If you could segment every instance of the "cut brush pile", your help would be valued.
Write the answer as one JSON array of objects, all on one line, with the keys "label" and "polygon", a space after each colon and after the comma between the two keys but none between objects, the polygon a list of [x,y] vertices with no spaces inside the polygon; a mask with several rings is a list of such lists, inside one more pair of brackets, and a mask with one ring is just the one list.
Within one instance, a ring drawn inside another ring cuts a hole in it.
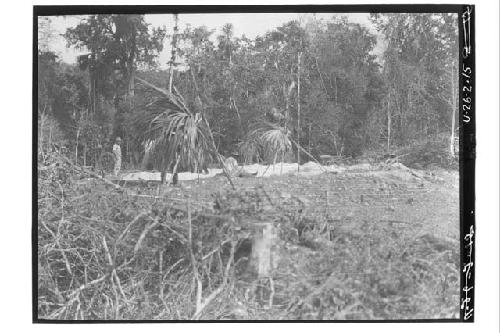
[{"label": "cut brush pile", "polygon": [[[263,185],[247,190],[228,190],[212,195],[213,209],[201,208],[196,203],[167,197],[138,196],[100,180],[81,182],[77,180],[88,176],[70,165],[58,155],[51,155],[39,164],[38,213],[38,317],[45,319],[89,320],[94,319],[158,320],[223,319],[253,320],[272,319],[374,319],[453,318],[458,316],[459,290],[458,245],[427,233],[417,233],[414,228],[397,222],[361,221],[336,217],[321,211],[308,213],[303,201],[294,196],[285,196],[278,202]],[[279,238],[276,248],[279,260],[271,278],[258,279],[249,263],[251,248],[252,223],[271,220],[277,228]],[[325,186],[328,174],[301,181],[302,195],[315,189],[306,184]],[[276,183],[272,189],[286,191]],[[255,182],[255,179],[245,179],[241,182]]]}]

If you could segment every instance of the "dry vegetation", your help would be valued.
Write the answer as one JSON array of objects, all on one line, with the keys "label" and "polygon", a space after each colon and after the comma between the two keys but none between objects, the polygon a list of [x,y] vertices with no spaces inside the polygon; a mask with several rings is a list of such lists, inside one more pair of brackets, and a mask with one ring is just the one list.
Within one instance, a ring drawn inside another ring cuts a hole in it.
[{"label": "dry vegetation", "polygon": [[[457,172],[421,172],[419,177],[386,167],[371,171],[330,174],[300,178],[289,176],[235,180],[237,191],[231,190],[225,177],[189,182],[174,188],[168,187],[159,197],[156,188],[136,185],[118,188],[77,170],[58,155],[52,154],[39,161],[38,212],[38,316],[42,319],[90,320],[95,319],[150,319],[169,320],[210,319],[262,320],[305,319],[332,320],[362,319],[458,318],[459,300],[458,211]],[[279,260],[271,278],[258,279],[250,263],[252,224],[261,221],[273,221],[280,236],[276,248]]]}]

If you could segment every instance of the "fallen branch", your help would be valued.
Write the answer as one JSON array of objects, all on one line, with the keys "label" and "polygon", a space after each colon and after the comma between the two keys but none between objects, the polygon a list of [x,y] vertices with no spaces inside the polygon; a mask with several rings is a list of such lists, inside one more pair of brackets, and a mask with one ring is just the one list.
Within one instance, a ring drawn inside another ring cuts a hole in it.
[{"label": "fallen branch", "polygon": [[134,251],[133,256],[135,256],[140,248],[142,242],[149,231],[159,224],[158,218],[156,218],[151,224],[147,225],[141,234],[134,248]]},{"label": "fallen branch", "polygon": [[72,291],[68,297],[69,299],[65,304],[65,305],[55,311],[49,315],[48,314],[48,318],[56,318],[77,300],[81,292],[86,289],[105,280],[107,278],[108,278],[111,273],[106,273],[106,274],[97,279],[94,280],[79,287],[73,291]]},{"label": "fallen branch", "polygon": [[102,237],[102,241],[105,251],[108,262],[111,268],[112,266],[113,268],[112,273],[112,277],[115,280],[119,290],[125,302],[127,302],[127,299],[124,292],[122,287],[121,282],[116,272],[116,268],[113,261],[106,242],[105,237]]},{"label": "fallen branch", "polygon": [[269,298],[268,305],[270,308],[273,306],[273,302],[275,293],[274,282],[272,278],[273,277],[269,277],[270,287],[270,294]]},{"label": "fallen branch", "polygon": [[334,319],[337,320],[344,320],[346,319],[346,315],[351,314],[352,316],[353,312],[351,311],[359,306],[363,306],[362,305],[359,301],[356,301],[356,302],[346,307],[340,311],[334,314]]},{"label": "fallen branch", "polygon": [[52,230],[49,228],[48,227],[42,219],[40,219],[40,221],[43,226],[51,235],[53,237],[57,247],[59,248],[59,252],[60,251],[65,263],[66,269],[71,276],[73,276],[73,275],[69,261],[66,255],[64,250],[60,244],[58,237],[54,234]]},{"label": "fallen branch", "polygon": [[198,320],[204,309],[220,294],[223,290],[225,286],[221,285],[213,292],[208,296],[205,299],[200,305],[196,312],[191,319],[192,320]]},{"label": "fallen branch", "polygon": [[232,242],[230,257],[228,260],[224,273],[223,280],[222,284],[208,296],[207,296],[203,302],[201,302],[199,308],[197,303],[197,309],[191,320],[198,320],[202,313],[205,308],[224,290],[228,283],[229,271],[232,263],[234,260],[235,244],[236,243]]},{"label": "fallen branch", "polygon": [[197,283],[196,296],[196,313],[199,312],[202,305],[201,301],[202,297],[202,283],[199,274],[197,266],[196,261],[192,248],[192,228],[191,211],[189,198],[187,203],[188,219],[188,248],[190,257],[190,261],[193,271],[195,279]]},{"label": "fallen branch", "polygon": [[130,222],[128,224],[116,241],[115,244],[118,245],[126,235],[127,233],[135,222],[137,222],[139,219],[147,214],[147,212],[142,212],[139,214]]},{"label": "fallen branch", "polygon": [[112,186],[117,189],[126,190],[123,188],[119,185],[103,177],[96,173],[79,166],[75,164],[63,155],[59,155],[60,158],[65,162],[74,168],[95,178],[99,179],[107,184]]},{"label": "fallen branch", "polygon": [[[126,193],[130,196],[142,198],[146,198],[158,200],[163,199],[161,200],[167,199],[170,201],[175,201],[183,203],[185,203],[186,199],[180,199],[173,197],[168,197],[157,195],[138,194],[129,192],[125,188]],[[210,204],[206,203],[207,204],[200,202],[194,202],[193,205],[198,207],[201,208],[207,208],[209,209],[213,207]],[[178,209],[184,212],[184,208],[170,204],[174,209]]]},{"label": "fallen branch", "polygon": [[316,158],[304,149],[301,145],[296,142],[291,138],[290,137],[290,141],[293,143],[308,156],[312,158],[320,167],[324,172],[328,172]]}]

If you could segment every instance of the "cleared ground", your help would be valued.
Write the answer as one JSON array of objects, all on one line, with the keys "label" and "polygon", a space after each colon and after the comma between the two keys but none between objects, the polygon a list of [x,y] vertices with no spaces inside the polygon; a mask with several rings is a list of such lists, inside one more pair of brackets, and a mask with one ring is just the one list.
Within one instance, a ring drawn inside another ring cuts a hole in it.
[{"label": "cleared ground", "polygon": [[[245,292],[240,303],[256,302],[253,309],[228,310],[218,316],[231,318],[292,319],[364,319],[459,318],[459,195],[458,172],[439,169],[432,171],[416,171],[400,165],[377,167],[351,166],[339,173],[326,173],[311,175],[293,173],[262,178],[235,178],[234,182],[240,192],[257,193],[263,198],[261,215],[275,222],[281,231],[278,269],[275,273],[272,289],[269,281],[260,281],[260,296],[254,296],[255,282],[249,277],[239,282]],[[161,187],[160,193],[180,202],[190,197],[191,204],[213,209],[215,193],[224,193],[231,189],[228,182],[222,175],[211,178],[182,182],[178,187]],[[286,209],[297,214],[291,222],[281,223],[279,206],[290,205]],[[150,185],[154,193],[156,184]],[[267,306],[266,311],[262,311],[263,304]]]}]

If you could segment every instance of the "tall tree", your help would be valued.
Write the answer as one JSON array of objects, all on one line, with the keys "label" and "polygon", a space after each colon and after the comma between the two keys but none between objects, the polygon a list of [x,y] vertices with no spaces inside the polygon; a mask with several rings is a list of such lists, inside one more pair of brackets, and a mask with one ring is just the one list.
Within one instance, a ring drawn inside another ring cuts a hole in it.
[{"label": "tall tree", "polygon": [[309,104],[305,109],[311,110],[309,124],[316,141],[317,149],[327,153],[354,155],[360,154],[363,144],[369,144],[368,125],[371,114],[377,111],[384,90],[380,74],[379,66],[372,52],[376,42],[375,36],[366,29],[358,24],[351,23],[345,18],[335,18],[328,21],[311,20],[306,26],[307,32],[311,39],[309,51],[306,56],[310,59],[308,69],[310,85],[310,89],[307,93],[311,97],[306,99],[305,104]]},{"label": "tall tree", "polygon": [[174,25],[171,43],[171,58],[169,62],[169,82],[168,86],[169,88],[169,92],[172,93],[173,80],[175,67],[176,65],[177,42],[178,34],[178,14],[174,14]]},{"label": "tall tree", "polygon": [[[144,15],[90,15],[82,20],[76,27],[67,29],[65,35],[68,45],[90,52],[78,58],[80,68],[89,72],[89,116],[91,121],[96,121],[100,124],[104,123],[104,118],[114,115],[112,123],[114,134],[124,137],[124,146],[128,148],[134,139],[124,131],[124,124],[126,116],[133,106],[133,99],[135,88],[135,73],[138,68],[154,67],[159,53],[163,48],[164,28],[153,28],[145,22]],[[108,101],[111,102],[111,111],[108,105]],[[108,139],[112,132],[107,132]],[[124,159],[128,152],[126,148]]]},{"label": "tall tree", "polygon": [[384,101],[387,117],[387,134],[393,133],[392,137],[388,137],[388,147],[392,139],[397,144],[403,144],[414,138],[424,135],[438,134],[448,127],[450,116],[453,120],[454,111],[450,111],[457,107],[451,102],[458,95],[449,92],[459,89],[450,79],[450,73],[457,70],[450,68],[458,54],[457,50],[458,32],[456,22],[456,14],[379,14],[371,16],[373,21],[384,36],[387,42],[387,48],[384,54],[384,75],[388,85],[388,93]]},{"label": "tall tree", "polygon": [[143,15],[91,15],[80,22],[76,27],[68,29],[65,34],[68,45],[89,51],[89,53],[79,59],[82,68],[89,69],[92,85],[93,95],[99,94],[106,98],[113,98],[116,105],[124,97],[133,96],[134,86],[134,74],[138,67],[156,66],[156,57],[163,48],[164,28],[152,28],[145,21]]}]

